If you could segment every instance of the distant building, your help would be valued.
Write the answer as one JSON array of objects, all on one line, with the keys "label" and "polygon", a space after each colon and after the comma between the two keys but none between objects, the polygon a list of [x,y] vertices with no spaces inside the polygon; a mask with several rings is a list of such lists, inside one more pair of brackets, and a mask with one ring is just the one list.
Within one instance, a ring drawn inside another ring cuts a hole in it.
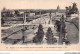
[{"label": "distant building", "polygon": [[30,13],[29,16],[34,16],[36,14],[34,13]]},{"label": "distant building", "polygon": [[59,20],[60,22],[60,18],[62,17],[63,14],[65,17],[65,10],[61,9],[60,8],[58,4],[56,11],[55,12],[55,20]]},{"label": "distant building", "polygon": [[60,11],[60,8],[58,4],[57,9],[57,11]]}]

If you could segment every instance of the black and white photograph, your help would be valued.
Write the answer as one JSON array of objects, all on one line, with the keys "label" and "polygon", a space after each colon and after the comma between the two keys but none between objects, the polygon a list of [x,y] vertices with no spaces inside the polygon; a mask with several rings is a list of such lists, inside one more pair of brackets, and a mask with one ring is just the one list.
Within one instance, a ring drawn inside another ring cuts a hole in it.
[{"label": "black and white photograph", "polygon": [[45,0],[41,1],[43,0],[39,1],[41,0],[38,1],[34,0],[35,1],[30,0],[29,2],[29,0],[25,1],[25,0],[18,1],[12,0],[14,1],[8,1],[10,0],[7,1],[3,0],[5,1],[0,1],[1,5],[0,9],[1,15],[0,20],[1,18],[1,44],[10,45],[26,45],[26,47],[29,43],[32,47],[34,45],[38,46],[36,45],[42,45],[44,44],[53,46],[51,45],[67,45],[69,46],[75,44],[73,45],[78,44],[79,44],[79,4],[78,0],[69,0],[71,1],[67,0],[68,1],[64,0],[53,0],[53,3],[52,0],[48,1],[50,0],[43,1]]},{"label": "black and white photograph", "polygon": [[79,11],[77,5],[77,3],[73,2],[74,3],[70,3],[73,5],[66,6],[65,9],[61,9],[59,4],[58,6],[57,4],[56,9],[8,9],[5,7],[2,9],[1,14],[1,28],[2,26],[1,33],[1,38],[2,38],[1,42],[7,44],[54,44],[52,45],[61,44],[67,44],[65,45],[72,44],[77,44],[79,41]]}]

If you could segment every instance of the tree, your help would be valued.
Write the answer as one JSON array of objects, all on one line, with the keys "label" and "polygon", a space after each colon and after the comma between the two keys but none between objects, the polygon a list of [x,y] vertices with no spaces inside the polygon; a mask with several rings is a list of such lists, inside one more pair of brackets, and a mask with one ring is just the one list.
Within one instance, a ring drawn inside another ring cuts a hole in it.
[{"label": "tree", "polygon": [[57,31],[60,32],[61,22],[57,20],[56,21],[55,25],[57,26]]},{"label": "tree", "polygon": [[54,36],[50,27],[49,27],[46,34],[46,39],[48,44],[52,44],[56,41],[57,41],[55,37],[54,39]]},{"label": "tree", "polygon": [[38,32],[37,32],[35,37],[33,38],[33,42],[36,43],[41,43],[43,39],[44,35],[44,33],[42,25],[40,24],[38,28]]},{"label": "tree", "polygon": [[15,15],[18,16],[20,15],[20,12],[17,10],[15,10]]}]

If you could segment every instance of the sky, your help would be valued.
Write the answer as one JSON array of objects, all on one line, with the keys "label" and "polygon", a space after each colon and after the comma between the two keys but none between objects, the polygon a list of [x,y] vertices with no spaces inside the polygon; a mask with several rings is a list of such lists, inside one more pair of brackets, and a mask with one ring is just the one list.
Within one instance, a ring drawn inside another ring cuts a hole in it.
[{"label": "sky", "polygon": [[3,9],[5,7],[7,9],[56,9],[59,4],[60,8],[61,9],[65,9],[66,6],[68,6],[72,5],[73,2],[77,3],[77,7],[79,8],[79,0],[0,0],[0,9]]}]

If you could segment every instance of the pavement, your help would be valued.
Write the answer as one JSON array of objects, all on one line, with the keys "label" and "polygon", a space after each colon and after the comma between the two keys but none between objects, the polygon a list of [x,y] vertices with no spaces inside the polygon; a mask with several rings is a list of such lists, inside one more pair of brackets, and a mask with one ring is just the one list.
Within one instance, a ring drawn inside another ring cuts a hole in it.
[{"label": "pavement", "polygon": [[[56,40],[59,40],[59,37],[55,27],[54,28],[54,24],[55,22],[50,23],[52,24],[48,24],[48,23],[50,19],[48,18],[50,18],[49,15],[45,16],[42,15],[41,18],[36,19],[28,23],[24,23],[25,26],[27,27],[27,25],[36,25],[35,29],[29,29],[33,27],[34,26],[28,26],[30,28],[24,32],[25,39],[25,43],[26,42],[32,41],[33,37],[35,37],[36,34],[34,33],[36,33],[38,29],[38,25],[41,24],[43,25],[43,29],[45,33],[46,34],[48,27],[51,27],[54,37],[58,39]],[[12,34],[12,35],[7,38],[12,39],[13,39],[14,42],[16,38],[17,39],[22,39],[23,34],[21,30],[23,28],[23,24],[19,24],[15,25],[14,23],[14,25],[6,29],[2,28],[3,32],[2,30],[2,35],[0,36],[4,37],[8,36],[10,34]],[[73,43],[78,43],[79,41],[79,31],[77,29],[74,24],[67,22],[66,21],[66,25],[67,37],[71,44],[72,43],[75,44]],[[43,43],[47,44],[46,43],[46,39],[44,38],[46,38],[44,34]],[[21,40],[16,43],[17,44],[23,44],[22,41],[23,40]],[[13,34],[11,33],[15,32],[17,33]],[[58,43],[59,42],[55,43],[58,44]],[[18,32],[16,32],[17,30]],[[9,41],[11,40],[7,40]],[[21,31],[19,31],[19,30],[20,30]],[[12,42],[10,42],[10,43],[11,43]]]},{"label": "pavement", "polygon": [[[48,27],[51,27],[52,30],[54,34],[55,33],[54,26],[53,24],[48,24],[49,21],[49,16],[41,16],[41,18],[36,19],[28,23],[24,23],[25,26],[27,27],[26,25],[35,25],[38,26],[39,24],[42,24],[43,25],[43,29],[45,33],[46,34]],[[8,37],[9,39],[13,39],[14,41],[15,39],[22,39],[22,36],[23,36],[21,29],[23,28],[23,24],[18,24],[16,25],[15,24],[11,28],[8,28],[8,29],[4,29],[5,33],[4,34],[8,34],[8,35],[14,32],[16,32],[16,33],[13,34]],[[24,36],[25,36],[25,42],[32,41],[33,37],[35,37],[36,34],[35,34],[37,31],[38,30],[38,27],[35,28],[34,30],[32,29],[27,30],[24,32]],[[44,41],[43,42],[45,43],[47,41],[45,40],[45,34],[43,39]],[[19,42],[17,44],[19,43],[20,44],[22,43],[22,40]],[[10,32],[8,32],[10,30]],[[18,31],[19,29],[20,31]],[[17,33],[16,31],[18,31]],[[32,26],[33,27],[33,26]],[[5,35],[4,35],[5,36]],[[10,40],[9,40],[10,41]],[[11,42],[10,43],[11,43]]]},{"label": "pavement", "polygon": [[67,22],[66,21],[66,25],[67,37],[71,44],[75,44],[79,43],[79,32],[75,25],[73,23]]}]

